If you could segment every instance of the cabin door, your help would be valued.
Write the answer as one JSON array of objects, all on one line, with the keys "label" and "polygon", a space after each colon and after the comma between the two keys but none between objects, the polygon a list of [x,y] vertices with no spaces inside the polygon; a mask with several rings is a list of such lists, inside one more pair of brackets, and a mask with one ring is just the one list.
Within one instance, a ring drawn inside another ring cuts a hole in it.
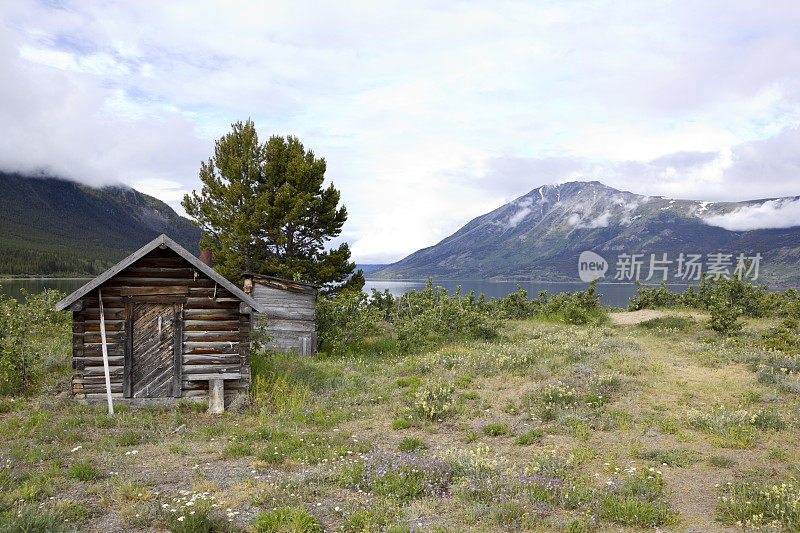
[{"label": "cabin door", "polygon": [[[180,369],[176,372],[176,354],[180,354],[180,350],[176,348],[182,340],[177,337],[181,335],[182,303],[167,303],[133,302],[131,306],[132,318],[132,336],[130,378],[131,397],[137,398],[172,397],[176,387],[179,392],[181,383],[175,384],[175,379],[180,379]],[[177,361],[178,368],[182,362]]]}]

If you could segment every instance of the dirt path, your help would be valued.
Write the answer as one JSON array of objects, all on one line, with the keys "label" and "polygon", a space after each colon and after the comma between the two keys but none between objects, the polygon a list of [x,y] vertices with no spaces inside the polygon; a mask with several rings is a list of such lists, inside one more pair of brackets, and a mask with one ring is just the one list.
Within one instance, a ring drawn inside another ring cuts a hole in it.
[{"label": "dirt path", "polygon": [[703,320],[707,316],[702,314],[677,311],[647,310],[640,310],[636,311],[627,311],[613,312],[608,315],[614,324],[627,325],[637,324],[651,319],[671,315],[687,316],[699,321]]}]

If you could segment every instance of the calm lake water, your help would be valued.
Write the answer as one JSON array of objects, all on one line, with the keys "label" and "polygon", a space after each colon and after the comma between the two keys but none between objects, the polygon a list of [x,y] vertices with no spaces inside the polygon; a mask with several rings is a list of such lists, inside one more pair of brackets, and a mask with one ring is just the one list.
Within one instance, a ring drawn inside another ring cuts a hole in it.
[{"label": "calm lake water", "polygon": [[[528,291],[529,297],[536,297],[540,291],[545,290],[550,294],[565,292],[573,292],[586,289],[587,283],[521,282],[500,282],[473,280],[434,281],[436,285],[440,285],[450,291],[454,291],[460,284],[463,294],[473,290],[478,294],[484,294],[487,299],[494,297],[503,297],[517,290],[518,284]],[[35,279],[12,279],[0,280],[0,293],[21,299],[22,289],[36,293],[44,290],[56,289],[68,294],[86,283],[89,279],[57,279],[37,278]],[[633,284],[599,283],[598,290],[602,295],[601,301],[606,305],[626,308],[630,296],[634,294],[636,289]],[[420,290],[425,287],[425,281],[386,281],[366,280],[365,292],[370,293],[373,288],[381,292],[388,289],[392,295],[398,296],[412,289]],[[674,292],[682,292],[688,285],[670,284],[667,286]]]}]

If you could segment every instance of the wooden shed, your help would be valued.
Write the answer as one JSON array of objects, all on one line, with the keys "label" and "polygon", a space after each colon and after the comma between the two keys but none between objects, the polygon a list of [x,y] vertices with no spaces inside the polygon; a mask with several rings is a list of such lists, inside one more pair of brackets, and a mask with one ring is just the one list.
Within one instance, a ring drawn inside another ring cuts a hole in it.
[{"label": "wooden shed", "polygon": [[272,338],[265,346],[280,351],[293,351],[300,355],[308,356],[315,355],[317,348],[316,315],[316,302],[318,286],[314,284],[287,280],[270,276],[248,273],[244,277],[244,291],[264,307],[265,311],[256,313],[256,320],[266,320],[266,332]]},{"label": "wooden shed", "polygon": [[87,401],[105,400],[107,392],[103,358],[102,332],[105,332],[112,398],[115,402],[134,405],[170,404],[180,398],[209,398],[211,411],[222,410],[224,397],[246,389],[250,375],[250,337],[253,312],[264,312],[263,306],[168,237],[162,234],[58,303],[57,310],[71,310],[73,315],[73,392],[76,398]]}]

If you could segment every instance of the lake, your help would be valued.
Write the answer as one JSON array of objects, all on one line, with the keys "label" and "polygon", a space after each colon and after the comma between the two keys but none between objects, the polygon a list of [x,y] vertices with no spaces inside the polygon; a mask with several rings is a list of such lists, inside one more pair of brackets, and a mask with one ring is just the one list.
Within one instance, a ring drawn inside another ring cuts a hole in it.
[{"label": "lake", "polygon": [[[545,290],[550,294],[565,292],[573,292],[586,289],[586,283],[530,282],[503,282],[476,280],[453,280],[451,281],[435,281],[435,285],[440,285],[450,291],[454,291],[460,284],[463,294],[473,290],[478,294],[484,294],[487,299],[494,297],[503,297],[516,290],[518,284],[528,291],[529,297],[536,297],[540,291]],[[40,292],[46,289],[56,289],[68,294],[86,283],[89,279],[35,278],[33,279],[10,279],[0,280],[0,293],[17,298],[21,298],[23,288],[29,292]],[[635,293],[636,287],[632,284],[599,283],[598,290],[602,295],[601,300],[603,304],[615,307],[627,307],[628,298]],[[398,296],[412,289],[420,290],[425,287],[425,281],[389,281],[367,280],[365,287],[365,292],[370,293],[373,288],[381,292],[388,289],[391,294]],[[671,291],[682,292],[688,286],[683,284],[667,284]]]}]

